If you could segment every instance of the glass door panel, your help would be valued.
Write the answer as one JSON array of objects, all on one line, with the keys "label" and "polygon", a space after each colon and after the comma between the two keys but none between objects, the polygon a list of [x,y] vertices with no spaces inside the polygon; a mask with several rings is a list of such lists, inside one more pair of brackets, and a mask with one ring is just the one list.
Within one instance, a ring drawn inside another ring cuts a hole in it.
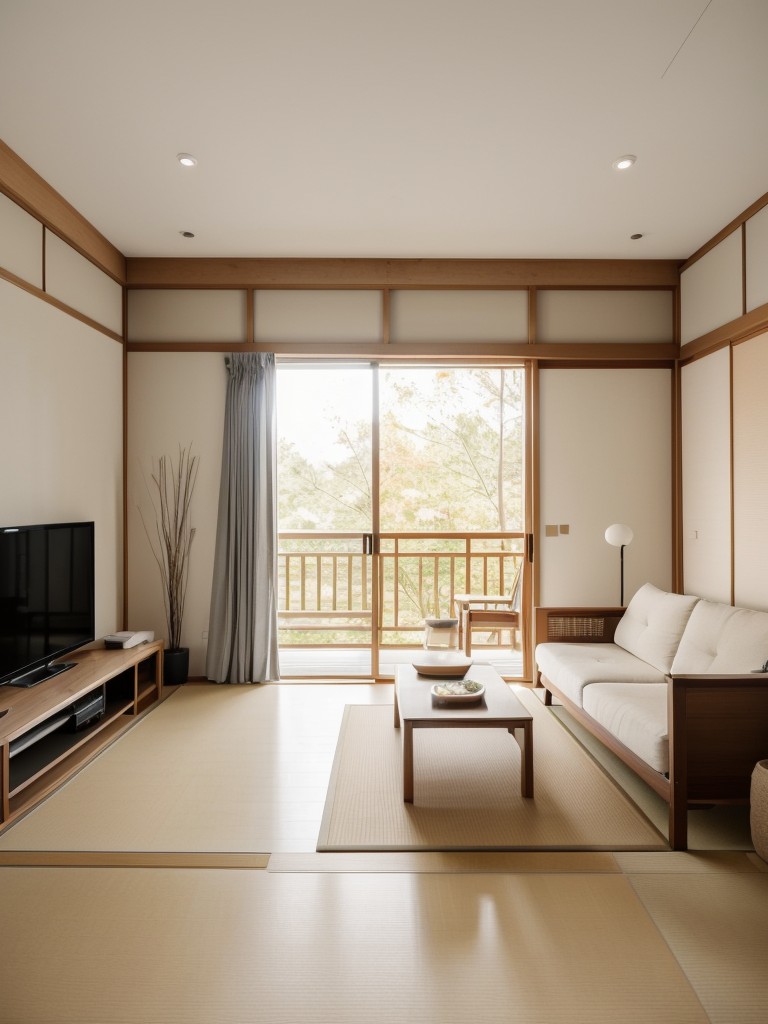
[{"label": "glass door panel", "polygon": [[[388,662],[388,649],[420,644],[425,617],[461,617],[460,594],[499,597],[498,607],[511,611],[515,583],[524,563],[524,369],[518,368],[392,366],[380,368],[380,639],[382,667]],[[525,635],[519,610],[517,621],[510,614],[503,618],[507,628],[471,629],[471,655],[493,663],[506,677],[522,677]]]},{"label": "glass door panel", "polygon": [[318,677],[369,676],[373,673],[372,644],[377,602],[371,564],[373,521],[373,371],[370,366],[304,365],[278,365],[277,386],[279,576],[278,615],[281,676],[314,676]]}]

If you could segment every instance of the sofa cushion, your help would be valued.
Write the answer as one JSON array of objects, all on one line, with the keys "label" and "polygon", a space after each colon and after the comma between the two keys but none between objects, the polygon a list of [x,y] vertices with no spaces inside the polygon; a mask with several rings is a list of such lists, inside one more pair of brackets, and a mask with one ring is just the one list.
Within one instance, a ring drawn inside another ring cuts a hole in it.
[{"label": "sofa cushion", "polygon": [[662,591],[651,584],[645,584],[634,595],[617,627],[614,639],[616,644],[663,673],[669,673],[683,633],[692,611],[699,599],[695,597],[674,594]]},{"label": "sofa cushion", "polygon": [[667,698],[668,688],[666,683],[639,686],[628,683],[596,683],[585,690],[583,707],[588,714],[605,728],[616,738],[655,770],[663,774],[669,773],[669,749],[667,719]]},{"label": "sofa cushion", "polygon": [[589,643],[585,644],[548,642],[536,646],[536,662],[543,676],[549,681],[568,699],[581,707],[583,690],[595,683],[616,682],[641,683],[664,683],[664,674],[615,644]]},{"label": "sofa cushion", "polygon": [[723,673],[745,673],[761,668],[768,658],[768,613],[708,601],[700,600],[691,614],[672,665],[672,672],[680,674]]}]

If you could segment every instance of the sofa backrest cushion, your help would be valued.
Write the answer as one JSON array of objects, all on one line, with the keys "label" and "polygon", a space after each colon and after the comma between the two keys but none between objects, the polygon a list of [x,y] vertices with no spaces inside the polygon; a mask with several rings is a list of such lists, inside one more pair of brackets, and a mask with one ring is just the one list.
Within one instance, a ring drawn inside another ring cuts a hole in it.
[{"label": "sofa backrest cushion", "polygon": [[699,598],[663,592],[651,584],[644,584],[633,597],[617,627],[614,639],[615,643],[642,660],[664,673],[670,672],[682,636],[691,613]]},{"label": "sofa backrest cushion", "polygon": [[758,611],[700,600],[691,615],[672,665],[672,672],[680,674],[726,673],[747,673],[761,668],[768,658],[768,612]]}]

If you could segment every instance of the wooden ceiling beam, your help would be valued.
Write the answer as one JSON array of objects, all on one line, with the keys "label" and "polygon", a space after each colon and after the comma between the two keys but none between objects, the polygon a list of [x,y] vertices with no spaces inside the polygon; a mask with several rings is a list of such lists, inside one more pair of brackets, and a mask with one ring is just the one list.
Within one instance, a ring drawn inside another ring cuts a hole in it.
[{"label": "wooden ceiling beam", "polygon": [[138,257],[126,260],[126,282],[129,288],[222,288],[285,289],[495,289],[536,287],[549,288],[676,288],[679,283],[679,260],[554,260],[454,259],[256,258],[167,258]]}]

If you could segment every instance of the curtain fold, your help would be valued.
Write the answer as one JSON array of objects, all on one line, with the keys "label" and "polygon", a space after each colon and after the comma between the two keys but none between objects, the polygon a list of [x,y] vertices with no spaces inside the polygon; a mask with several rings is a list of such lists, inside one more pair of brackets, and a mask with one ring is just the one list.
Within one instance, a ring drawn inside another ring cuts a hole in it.
[{"label": "curtain fold", "polygon": [[235,353],[226,357],[228,375],[221,478],[206,667],[206,674],[211,681],[233,683],[261,682],[279,679],[277,631],[277,524],[276,495],[275,357],[268,353]]}]

